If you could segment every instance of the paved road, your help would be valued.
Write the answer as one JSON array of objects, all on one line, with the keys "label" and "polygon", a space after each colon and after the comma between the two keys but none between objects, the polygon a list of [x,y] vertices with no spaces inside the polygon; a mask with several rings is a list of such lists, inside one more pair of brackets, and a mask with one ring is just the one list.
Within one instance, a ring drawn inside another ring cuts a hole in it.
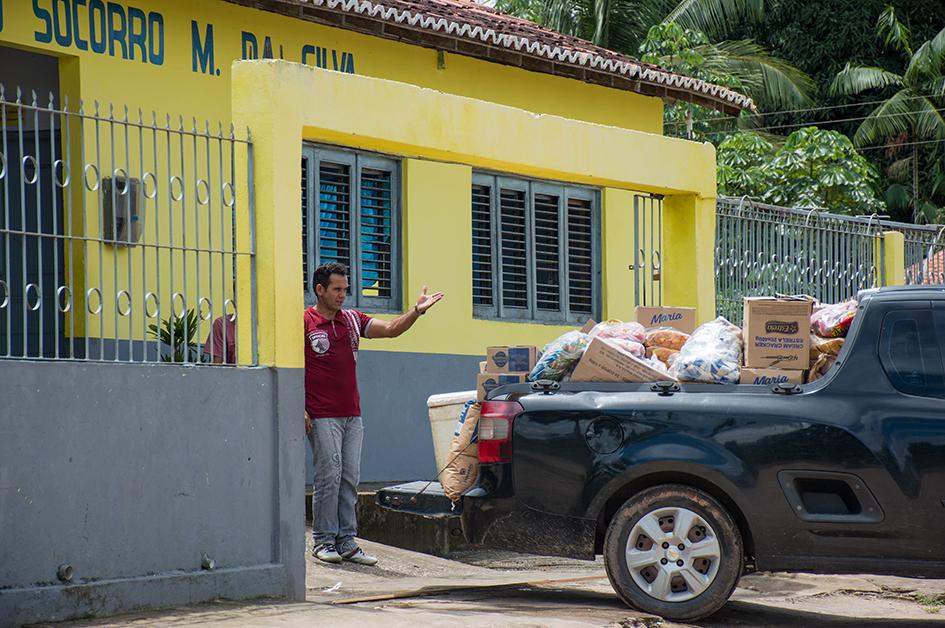
[{"label": "paved road", "polygon": [[[309,560],[306,603],[255,602],[241,603],[224,601],[161,612],[134,614],[108,620],[73,622],[66,626],[140,626],[174,628],[182,626],[328,626],[400,628],[533,627],[566,628],[591,625],[605,628],[672,627],[677,625],[627,608],[613,594],[600,563],[534,557],[502,552],[465,552],[446,560],[364,541],[364,548],[382,559],[375,568],[352,565],[329,566]],[[945,581],[866,576],[815,576],[804,574],[755,574],[743,578],[731,602],[712,618],[699,622],[698,626],[828,626],[832,628],[891,627],[945,627]],[[406,597],[349,603],[338,602],[400,594]],[[427,587],[428,595],[414,596],[404,593]]]}]

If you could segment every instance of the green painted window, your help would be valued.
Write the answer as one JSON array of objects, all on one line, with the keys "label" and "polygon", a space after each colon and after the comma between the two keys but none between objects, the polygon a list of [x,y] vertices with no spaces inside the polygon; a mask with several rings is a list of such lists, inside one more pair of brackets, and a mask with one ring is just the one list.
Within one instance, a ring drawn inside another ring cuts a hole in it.
[{"label": "green painted window", "polygon": [[398,161],[376,155],[310,145],[304,145],[302,157],[302,223],[303,269],[306,305],[314,304],[316,298],[311,285],[312,273],[319,264],[336,261],[349,267],[350,297],[346,305],[371,312],[400,312],[402,305],[401,293],[400,232],[400,169]]},{"label": "green painted window", "polygon": [[582,324],[589,318],[600,317],[600,230],[599,193],[594,189],[557,183],[475,173],[471,190],[473,303],[475,317],[482,318],[513,319],[558,324]]}]

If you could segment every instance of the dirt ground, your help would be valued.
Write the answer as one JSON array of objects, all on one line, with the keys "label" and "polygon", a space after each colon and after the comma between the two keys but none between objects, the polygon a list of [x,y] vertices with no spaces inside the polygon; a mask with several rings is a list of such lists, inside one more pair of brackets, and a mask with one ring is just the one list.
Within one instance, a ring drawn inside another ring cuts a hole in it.
[{"label": "dirt ground", "polygon": [[[600,559],[595,563],[491,551],[469,551],[444,559],[363,541],[361,546],[381,559],[377,566],[327,565],[308,558],[307,602],[291,603],[263,600],[252,602],[221,601],[184,608],[122,616],[104,620],[72,622],[56,626],[135,626],[162,627],[199,626],[329,626],[398,628],[435,627],[558,627],[596,626],[604,628],[672,627],[680,625],[627,608],[614,594],[606,578]],[[752,626],[907,627],[945,627],[945,581],[871,576],[822,576],[776,573],[745,576],[729,603],[715,615],[692,626]]]}]

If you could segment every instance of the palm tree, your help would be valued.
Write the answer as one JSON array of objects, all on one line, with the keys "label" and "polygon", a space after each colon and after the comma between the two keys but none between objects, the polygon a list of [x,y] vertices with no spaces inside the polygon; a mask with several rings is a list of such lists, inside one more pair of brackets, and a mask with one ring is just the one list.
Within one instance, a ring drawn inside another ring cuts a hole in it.
[{"label": "palm tree", "polygon": [[[877,35],[884,40],[884,44],[902,53],[907,61],[905,71],[900,74],[883,68],[847,64],[835,77],[829,89],[833,95],[854,95],[873,90],[892,91],[892,95],[875,107],[859,126],[854,136],[855,146],[864,147],[883,142],[891,154],[900,154],[901,149],[907,148],[907,156],[899,159],[889,166],[890,176],[911,172],[913,221],[918,222],[933,217],[936,211],[935,205],[927,201],[921,201],[920,184],[920,142],[934,142],[945,138],[945,124],[940,106],[945,100],[945,28],[913,52],[908,28],[896,18],[894,6],[888,5],[877,20]],[[933,185],[933,192],[943,187],[943,181],[936,180]],[[937,177],[942,179],[942,170],[937,169]]]},{"label": "palm tree", "polygon": [[[691,33],[703,34],[705,39],[694,44],[690,51],[703,61],[706,71],[733,86],[752,98],[761,110],[797,108],[809,105],[814,87],[812,80],[805,74],[782,60],[770,56],[764,48],[749,40],[722,41],[740,25],[760,21],[764,7],[764,0],[497,0],[496,9],[536,22],[559,32],[580,37],[600,46],[635,57],[643,53],[648,38],[652,39],[654,28],[672,23]],[[669,69],[682,72],[671,55],[658,55],[654,59]]]}]

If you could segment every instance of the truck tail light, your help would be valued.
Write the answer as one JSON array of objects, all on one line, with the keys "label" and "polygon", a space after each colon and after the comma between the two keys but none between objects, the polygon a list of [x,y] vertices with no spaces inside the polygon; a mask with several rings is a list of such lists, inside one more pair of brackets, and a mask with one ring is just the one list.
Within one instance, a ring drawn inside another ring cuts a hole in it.
[{"label": "truck tail light", "polygon": [[511,401],[486,401],[482,403],[478,428],[478,445],[479,459],[481,463],[496,463],[511,462],[512,450],[512,425],[516,416],[524,411],[523,407],[517,402]]}]

